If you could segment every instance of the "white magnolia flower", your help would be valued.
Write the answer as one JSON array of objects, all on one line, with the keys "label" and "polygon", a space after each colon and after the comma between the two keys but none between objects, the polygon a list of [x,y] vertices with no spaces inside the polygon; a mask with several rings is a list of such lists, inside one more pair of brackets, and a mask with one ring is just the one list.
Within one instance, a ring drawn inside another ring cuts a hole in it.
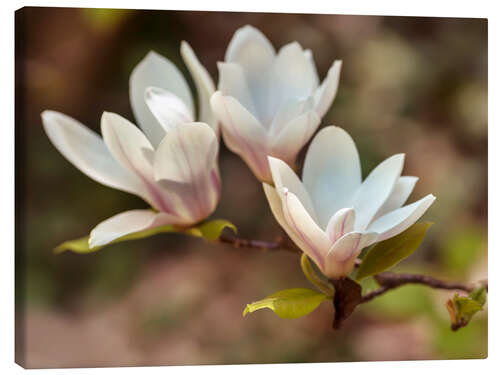
[{"label": "white magnolia flower", "polygon": [[259,180],[268,182],[272,181],[267,160],[268,155],[278,157],[293,166],[298,153],[311,137],[333,101],[337,91],[341,66],[341,61],[335,61],[320,86],[314,61],[310,50],[303,50],[298,42],[293,42],[282,47],[277,54],[267,38],[258,30],[250,26],[246,26],[236,31],[227,49],[224,62],[218,63],[219,75],[218,91],[211,98],[212,109],[221,123],[223,136],[228,148],[241,156]]},{"label": "white magnolia flower", "polygon": [[[153,147],[157,147],[162,140],[165,133],[179,123],[195,121],[195,112],[192,95],[187,82],[177,67],[167,59],[151,50],[145,57],[134,69],[131,74],[129,84],[129,92],[132,109],[137,122],[151,143]],[[198,121],[206,123],[218,134],[218,126],[210,105],[210,98],[216,89],[212,79],[206,70],[201,64],[187,42],[183,41],[180,50],[184,61],[193,78],[198,94]]]},{"label": "white magnolia flower", "polygon": [[402,207],[412,191],[418,178],[409,176],[401,176],[404,160],[404,154],[397,154],[380,163],[362,182],[359,156],[352,138],[341,128],[330,126],[321,130],[314,138],[307,153],[301,181],[286,163],[270,156],[269,161],[275,188],[264,183],[264,189],[272,211],[277,221],[292,239],[317,265],[322,272],[330,278],[338,278],[349,275],[360,252],[363,248],[396,235],[408,228],[420,218],[436,198],[431,194],[411,204]]},{"label": "white magnolia flower", "polygon": [[89,240],[90,247],[104,245],[124,235],[168,224],[183,226],[189,226],[207,218],[214,210],[220,197],[220,177],[217,164],[218,150],[218,139],[211,127],[204,123],[186,122],[171,129],[160,117],[159,121],[165,129],[170,129],[156,148],[136,126],[124,118],[116,114],[105,112],[101,120],[101,137],[74,119],[58,112],[44,111],[42,115],[43,125],[48,136],[56,148],[74,165],[84,173],[101,184],[137,195],[150,204],[154,210],[147,209],[126,211],[103,221],[92,230]]}]

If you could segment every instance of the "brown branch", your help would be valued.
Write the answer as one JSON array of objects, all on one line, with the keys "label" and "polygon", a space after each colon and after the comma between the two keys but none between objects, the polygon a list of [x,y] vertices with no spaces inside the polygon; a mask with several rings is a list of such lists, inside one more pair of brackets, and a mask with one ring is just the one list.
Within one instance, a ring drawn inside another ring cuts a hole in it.
[{"label": "brown branch", "polygon": [[[416,284],[425,285],[432,288],[450,290],[459,290],[467,292],[471,292],[474,288],[474,286],[455,282],[447,282],[428,276],[416,274],[398,274],[390,272],[383,272],[373,277],[381,287],[366,294],[362,297],[361,303],[367,302],[385,293],[390,290],[397,288],[400,286],[408,284]],[[487,281],[483,281],[482,284],[487,286]]]},{"label": "brown branch", "polygon": [[218,240],[219,242],[231,245],[236,248],[244,248],[255,249],[265,251],[276,251],[280,250],[287,251],[300,254],[302,252],[295,245],[289,246],[289,240],[285,237],[279,237],[275,242],[269,241],[245,239],[232,236],[231,237],[222,235]]}]

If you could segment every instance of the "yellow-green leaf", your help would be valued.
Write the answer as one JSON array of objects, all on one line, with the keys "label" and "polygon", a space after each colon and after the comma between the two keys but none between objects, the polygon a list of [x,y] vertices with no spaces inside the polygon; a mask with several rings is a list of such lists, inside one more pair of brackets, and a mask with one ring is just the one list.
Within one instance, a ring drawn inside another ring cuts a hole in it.
[{"label": "yellow-green leaf", "polygon": [[74,252],[83,254],[97,251],[106,246],[121,242],[140,239],[163,233],[181,233],[197,237],[202,237],[211,241],[218,239],[224,228],[229,228],[235,232],[236,232],[236,227],[230,221],[218,219],[219,220],[207,221],[196,226],[188,228],[180,228],[169,225],[162,226],[126,235],[115,240],[104,246],[98,246],[90,248],[88,242],[89,236],[82,237],[74,240],[67,241],[58,246],[54,249],[57,254],[68,250]]},{"label": "yellow-green leaf", "polygon": [[243,313],[244,317],[249,311],[250,313],[260,309],[267,308],[271,309],[277,315],[282,318],[289,319],[295,319],[307,315],[316,309],[324,300],[329,298],[327,295],[310,289],[302,288],[296,288],[279,291],[259,301],[247,305]]},{"label": "yellow-green leaf", "polygon": [[422,222],[415,224],[403,232],[396,236],[376,244],[367,252],[357,273],[356,278],[358,281],[364,278],[378,274],[392,267],[413,253],[419,247],[423,240],[427,231],[432,224],[431,222]]},{"label": "yellow-green leaf", "polygon": [[447,301],[446,306],[450,315],[451,324],[451,328],[455,331],[467,325],[475,314],[483,309],[483,306],[486,301],[486,287],[482,286],[474,290],[467,296],[461,296],[457,293],[453,298]]}]

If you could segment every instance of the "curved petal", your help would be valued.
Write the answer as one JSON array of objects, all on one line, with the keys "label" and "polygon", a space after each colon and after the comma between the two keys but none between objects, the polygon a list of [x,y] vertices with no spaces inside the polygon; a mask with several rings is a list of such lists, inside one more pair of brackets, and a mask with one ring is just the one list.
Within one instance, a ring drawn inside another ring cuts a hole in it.
[{"label": "curved petal", "polygon": [[358,152],[352,138],[343,129],[333,126],[328,126],[319,131],[311,143],[306,155],[303,171],[303,182],[313,201],[321,227],[325,229],[331,216],[341,208],[352,207],[352,196],[361,183],[361,170]]},{"label": "curved petal", "polygon": [[[155,155],[154,166],[155,178],[161,182],[164,189],[178,196],[188,210],[193,221],[198,221],[207,217],[214,209],[219,197],[220,181],[217,168],[218,142],[217,136],[210,126],[204,123],[186,123],[169,132],[160,144]],[[176,212],[180,208],[176,205]]]},{"label": "curved petal", "polygon": [[103,135],[104,141],[110,152],[118,163],[138,177],[141,181],[144,187],[145,193],[141,196],[154,207],[163,212],[173,212],[167,199],[163,196],[154,179],[152,160],[152,155],[154,155],[154,151],[148,140],[140,130],[133,124],[124,118],[114,113],[104,112],[101,121],[101,131]]},{"label": "curved petal", "polygon": [[297,155],[305,144],[307,143],[318,127],[321,121],[315,111],[309,111],[290,121],[276,137],[271,137],[272,141],[270,146],[271,154],[285,161],[291,165],[295,163]]},{"label": "curved petal", "polygon": [[180,124],[195,121],[190,110],[186,105],[179,97],[172,93],[157,87],[147,87],[143,96],[145,101],[150,110],[167,133],[168,132]]},{"label": "curved petal", "polygon": [[418,181],[418,177],[408,176],[404,176],[399,178],[394,186],[393,190],[388,198],[379,210],[372,221],[388,213],[401,207],[407,200],[414,188],[417,181]]},{"label": "curved petal", "polygon": [[229,96],[223,96],[220,92],[216,92],[211,99],[211,104],[213,109],[221,123],[224,140],[228,148],[241,156],[259,180],[264,181],[271,181],[268,163],[266,158],[267,154],[267,136],[265,130],[254,116],[249,112],[235,99]]},{"label": "curved petal", "polygon": [[104,185],[131,193],[139,195],[143,194],[143,187],[137,177],[124,168],[115,161],[103,142],[102,138],[79,122],[72,118],[59,112],[51,111],[44,111],[41,116],[44,128],[47,135],[53,144],[65,158],[81,171],[94,180]]},{"label": "curved petal", "polygon": [[292,42],[282,47],[279,52],[274,63],[271,86],[273,88],[269,99],[273,108],[280,108],[289,98],[306,98],[313,94],[316,88],[315,83],[315,71],[312,67],[310,60],[306,56],[303,49],[298,42]]},{"label": "curved petal", "polygon": [[220,62],[217,64],[219,72],[219,77],[218,90],[225,96],[229,96],[233,97],[237,100],[251,113],[256,116],[258,115],[248,86],[246,78],[244,73],[242,67],[234,63],[222,63]]},{"label": "curved petal", "polygon": [[332,243],[334,243],[343,236],[347,233],[352,232],[354,228],[355,218],[355,213],[354,209],[350,208],[345,208],[336,212],[329,221],[327,226],[326,231]]},{"label": "curved petal", "polygon": [[314,109],[314,101],[311,95],[305,99],[298,99],[294,98],[289,100],[285,105],[283,105],[272,121],[269,131],[270,136],[273,137],[279,134],[290,122],[298,117],[303,114],[310,111]]},{"label": "curved petal", "polygon": [[186,81],[177,67],[164,57],[151,50],[145,57],[134,69],[131,74],[129,82],[129,93],[132,110],[138,123],[154,147],[158,145],[166,132],[150,111],[144,100],[144,93],[147,87],[152,86],[158,87],[168,91],[179,97],[194,114],[193,101],[189,87]]},{"label": "curved petal", "polygon": [[154,162],[154,173],[156,181],[164,179],[184,183],[196,183],[197,179],[207,174],[215,165],[218,153],[218,141],[215,132],[205,123],[194,122],[192,123],[186,123],[170,131],[164,138],[156,151]]},{"label": "curved petal", "polygon": [[368,176],[357,191],[354,197],[352,205],[356,212],[356,221],[355,226],[356,230],[365,230],[377,212],[388,198],[392,191],[396,182],[400,177],[404,162],[404,154],[397,154],[388,158],[378,165]]},{"label": "curved petal", "polygon": [[322,83],[321,86],[316,89],[314,94],[316,110],[321,118],[325,115],[330,107],[337,93],[340,77],[342,62],[341,60],[336,60],[328,71],[327,76]]},{"label": "curved petal", "polygon": [[106,245],[113,241],[126,235],[149,229],[156,227],[175,223],[175,217],[169,215],[164,213],[157,213],[151,210],[131,210],[116,215],[100,223],[90,232],[89,243],[90,248]]},{"label": "curved petal", "polygon": [[347,276],[351,273],[354,267],[355,261],[362,249],[372,244],[377,241],[377,233],[372,233],[352,232],[345,235],[335,242],[328,252],[325,265],[326,269],[325,273],[327,277],[335,279]]},{"label": "curved petal", "polygon": [[274,184],[279,195],[283,196],[285,191],[287,190],[295,195],[300,200],[311,217],[316,221],[316,214],[310,197],[303,184],[295,173],[288,164],[281,160],[273,157],[268,156],[268,160]]},{"label": "curved petal", "polygon": [[182,41],[180,50],[184,61],[194,81],[197,90],[199,103],[198,106],[198,120],[207,124],[214,130],[217,135],[219,135],[218,123],[212,111],[210,104],[210,97],[215,91],[215,86],[213,81],[207,70],[205,68],[199,61],[196,55],[189,44],[185,41]]},{"label": "curved petal", "polygon": [[263,188],[272,212],[275,218],[278,223],[285,231],[297,246],[301,249],[307,248],[306,244],[299,236],[290,226],[284,216],[282,202],[281,198],[274,187],[266,183],[263,183]]},{"label": "curved petal", "polygon": [[295,194],[294,194],[287,190],[286,189],[282,197],[283,211],[285,219],[290,227],[296,232],[299,237],[306,245],[302,250],[313,259],[321,270],[325,270],[325,259],[327,252],[331,245],[328,237],[324,231],[316,224]]},{"label": "curved petal", "polygon": [[258,30],[251,26],[247,25],[237,30],[228,46],[225,57],[225,61],[235,63],[242,67],[246,77],[249,89],[253,98],[255,107],[259,114],[260,119],[265,122],[270,121],[270,112],[271,108],[269,102],[271,100],[269,91],[272,65],[275,58],[275,50],[267,38]]},{"label": "curved petal", "polygon": [[379,233],[378,241],[382,241],[392,237],[404,231],[416,222],[426,211],[436,199],[434,195],[430,194],[418,201],[395,210],[381,217],[373,222],[368,229],[371,231]]},{"label": "curved petal", "polygon": [[312,51],[309,49],[304,50],[304,52],[305,58],[307,58],[310,63],[314,73],[313,78],[313,83],[314,87],[318,87],[319,85],[319,78],[314,59]]}]

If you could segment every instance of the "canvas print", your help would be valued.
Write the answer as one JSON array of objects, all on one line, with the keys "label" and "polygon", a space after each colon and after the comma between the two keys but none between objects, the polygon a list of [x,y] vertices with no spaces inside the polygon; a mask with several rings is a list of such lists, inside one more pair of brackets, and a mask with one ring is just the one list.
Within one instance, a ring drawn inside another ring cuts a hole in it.
[{"label": "canvas print", "polygon": [[16,363],[26,368],[333,362],[487,358],[487,270],[487,19],[337,15],[27,7],[16,11]]}]

